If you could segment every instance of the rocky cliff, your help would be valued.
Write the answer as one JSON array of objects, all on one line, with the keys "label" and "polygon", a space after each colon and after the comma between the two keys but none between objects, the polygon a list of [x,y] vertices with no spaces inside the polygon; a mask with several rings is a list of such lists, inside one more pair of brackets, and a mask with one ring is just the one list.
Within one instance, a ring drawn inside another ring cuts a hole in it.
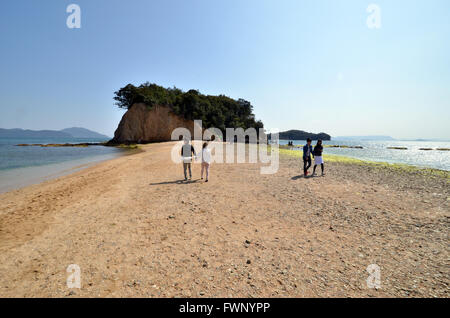
[{"label": "rocky cliff", "polygon": [[189,129],[193,138],[194,134],[194,123],[192,120],[188,120],[176,115],[168,107],[158,106],[153,106],[150,110],[144,103],[139,103],[131,106],[128,111],[124,114],[111,142],[112,143],[126,143],[124,144],[170,141],[172,132],[176,128],[181,127]]}]

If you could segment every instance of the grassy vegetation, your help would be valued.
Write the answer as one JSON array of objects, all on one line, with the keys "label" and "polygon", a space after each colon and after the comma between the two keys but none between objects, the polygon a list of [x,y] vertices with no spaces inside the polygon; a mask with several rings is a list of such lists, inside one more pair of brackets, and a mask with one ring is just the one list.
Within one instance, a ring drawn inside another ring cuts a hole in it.
[{"label": "grassy vegetation", "polygon": [[[361,146],[357,146],[339,145],[323,145],[324,148],[348,148],[363,149],[363,147]],[[295,145],[291,146],[287,145],[279,145],[279,148],[282,149],[303,148],[303,145]]]},{"label": "grassy vegetation", "polygon": [[30,146],[51,147],[80,147],[99,146],[108,146],[120,148],[125,149],[139,149],[139,146],[136,144],[121,144],[101,143],[85,143],[71,144],[68,143],[64,144],[19,144],[15,146],[23,146],[21,147]]},{"label": "grassy vegetation", "polygon": [[[324,154],[323,157],[325,162],[334,162],[346,164],[352,164],[370,166],[377,168],[381,168],[390,169],[400,172],[419,173],[440,177],[444,177],[450,181],[450,172],[442,170],[430,168],[423,168],[417,167],[410,165],[397,163],[393,163],[370,161],[362,160],[344,156],[328,154]],[[301,158],[301,152],[297,150],[291,150],[283,148],[279,148],[280,156],[285,156]]]},{"label": "grassy vegetation", "polygon": [[74,144],[67,143],[63,144],[19,144],[15,146],[26,147],[30,146],[35,147],[84,147],[104,145],[104,143],[82,143]]},{"label": "grassy vegetation", "polygon": [[387,149],[402,150],[408,150],[408,148],[406,147],[387,147]]},{"label": "grassy vegetation", "polygon": [[139,146],[136,144],[120,144],[118,145],[114,145],[114,147],[126,149],[139,149]]}]

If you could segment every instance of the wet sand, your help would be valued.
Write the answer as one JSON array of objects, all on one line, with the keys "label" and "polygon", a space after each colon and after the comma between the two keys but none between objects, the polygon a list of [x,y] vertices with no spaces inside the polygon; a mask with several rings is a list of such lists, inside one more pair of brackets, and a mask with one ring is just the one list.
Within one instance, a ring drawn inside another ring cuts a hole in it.
[{"label": "wet sand", "polygon": [[[351,163],[326,163],[326,177],[301,178],[301,161],[297,158],[285,156],[280,157],[280,170],[275,175],[260,175],[259,164],[212,164],[210,182],[205,183],[200,180],[200,164],[193,164],[193,182],[182,182],[182,166],[171,162],[170,153],[173,143],[162,143],[142,146],[143,152],[107,161],[69,175],[0,195],[0,296],[7,297],[433,297],[449,297],[449,218],[450,186],[447,177]],[[68,289],[66,267],[75,263],[81,268],[81,289]],[[381,286],[377,289],[367,288],[367,267],[376,263],[381,269]]]}]

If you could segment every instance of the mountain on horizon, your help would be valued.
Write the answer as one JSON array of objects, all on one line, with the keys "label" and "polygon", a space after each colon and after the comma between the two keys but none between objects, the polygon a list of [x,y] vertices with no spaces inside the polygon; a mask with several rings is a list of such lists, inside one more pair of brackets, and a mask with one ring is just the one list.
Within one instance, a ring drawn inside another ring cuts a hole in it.
[{"label": "mountain on horizon", "polygon": [[70,128],[62,129],[61,132],[67,133],[71,135],[75,138],[100,138],[109,139],[111,138],[107,136],[90,130],[85,128],[77,127],[72,127]]},{"label": "mountain on horizon", "polygon": [[449,142],[450,140],[450,139],[442,138],[432,138],[428,139],[424,138],[419,138],[417,139],[403,139],[401,140],[408,141],[414,141],[425,142],[429,141],[436,142]]},{"label": "mountain on horizon", "polygon": [[333,140],[351,140],[370,141],[390,141],[397,140],[390,136],[376,135],[372,135],[374,136],[342,136],[334,137]]},{"label": "mountain on horizon", "polygon": [[10,129],[6,129],[0,128],[0,138],[59,138],[63,139],[80,138],[90,138],[110,140],[110,137],[84,128],[77,127],[73,127],[60,130],[31,130],[18,128]]}]

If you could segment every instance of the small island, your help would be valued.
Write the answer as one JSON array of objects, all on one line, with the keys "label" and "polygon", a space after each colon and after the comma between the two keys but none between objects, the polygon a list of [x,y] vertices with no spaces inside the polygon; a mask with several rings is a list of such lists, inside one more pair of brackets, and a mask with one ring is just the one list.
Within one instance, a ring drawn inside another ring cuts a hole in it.
[{"label": "small island", "polygon": [[194,136],[194,120],[202,120],[202,128],[218,128],[222,133],[226,139],[226,128],[254,128],[258,131],[265,126],[260,120],[256,120],[253,111],[253,106],[250,102],[240,98],[236,100],[224,95],[205,95],[194,89],[184,92],[176,87],[168,88],[147,82],[137,87],[129,84],[115,92],[116,107],[127,109],[121,120],[112,140],[108,144],[123,144],[138,143],[142,144],[156,142],[170,141],[173,130],[180,127],[187,128]]},{"label": "small island", "polygon": [[[282,140],[305,140],[309,138],[313,140],[322,140],[327,141],[331,140],[331,136],[327,134],[322,132],[317,134],[313,133],[306,132],[301,130],[287,130],[289,131],[280,132],[279,135],[279,139]],[[271,134],[269,134],[267,139],[271,139]]]}]

